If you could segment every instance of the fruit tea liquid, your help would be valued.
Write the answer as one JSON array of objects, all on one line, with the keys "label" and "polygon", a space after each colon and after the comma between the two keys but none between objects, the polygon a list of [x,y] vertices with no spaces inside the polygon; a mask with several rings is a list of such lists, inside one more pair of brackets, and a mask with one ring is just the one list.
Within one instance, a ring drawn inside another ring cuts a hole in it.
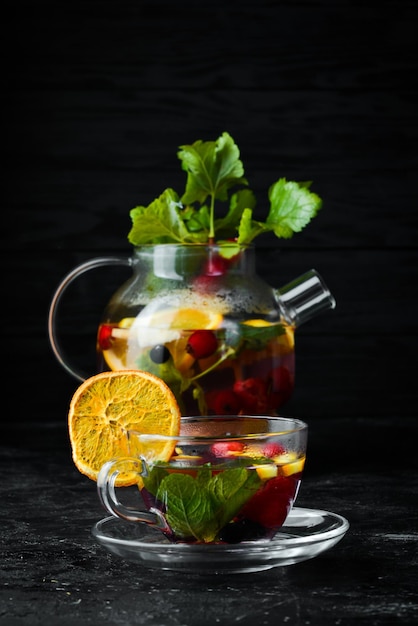
[{"label": "fruit tea liquid", "polygon": [[256,319],[250,319],[240,323],[226,324],[224,328],[187,330],[172,328],[135,327],[135,318],[128,317],[115,324],[101,324],[98,335],[99,370],[114,369],[143,369],[157,375],[167,383],[175,394],[183,415],[210,414],[275,414],[291,395],[294,385],[295,356],[294,351],[294,328],[284,322],[270,323]]}]

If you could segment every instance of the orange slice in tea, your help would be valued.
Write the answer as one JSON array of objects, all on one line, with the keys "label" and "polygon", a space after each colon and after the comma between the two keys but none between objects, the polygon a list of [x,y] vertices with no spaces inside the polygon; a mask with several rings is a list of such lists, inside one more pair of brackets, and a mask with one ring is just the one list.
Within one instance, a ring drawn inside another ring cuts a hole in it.
[{"label": "orange slice in tea", "polygon": [[[285,332],[276,338],[277,344],[282,344],[282,353],[291,352],[294,348],[294,327],[284,324],[283,326]],[[261,328],[274,325],[274,324],[263,319],[255,318],[244,321],[245,324],[256,328]]]},{"label": "orange slice in tea", "polygon": [[111,348],[102,350],[103,356],[108,366],[112,370],[118,370],[129,369],[126,359],[127,358],[128,342],[129,329],[132,325],[135,319],[131,317],[122,319],[117,326],[112,327],[111,332]]},{"label": "orange slice in tea", "polygon": [[128,344],[127,361],[128,365],[135,363],[141,351],[146,350],[157,345],[165,345],[169,350],[173,358],[175,366],[183,375],[194,360],[187,354],[186,349],[189,331],[202,330],[214,330],[221,326],[223,319],[222,314],[209,308],[179,307],[164,307],[159,301],[155,301],[143,309],[131,326]]},{"label": "orange slice in tea", "polygon": [[[131,456],[127,432],[132,429],[144,434],[157,434],[175,436],[179,434],[181,414],[174,395],[170,388],[157,376],[141,370],[125,370],[119,371],[103,372],[87,379],[78,387],[71,400],[68,416],[69,435],[73,460],[78,470],[93,480],[97,480],[98,473],[105,462],[118,457]],[[143,454],[166,462],[171,456],[176,443],[174,439],[166,442],[151,441],[144,444],[144,450],[135,449],[135,456]],[[116,486],[127,486],[138,482],[138,477],[132,473],[119,474]]]},{"label": "orange slice in tea", "polygon": [[157,332],[164,330],[185,330],[214,329],[218,328],[222,322],[223,318],[222,314],[208,308],[203,309],[190,307],[181,307],[177,308],[169,307],[162,307],[160,303],[156,302],[146,306],[143,310],[137,317],[133,326],[143,328],[143,327],[153,329]]}]

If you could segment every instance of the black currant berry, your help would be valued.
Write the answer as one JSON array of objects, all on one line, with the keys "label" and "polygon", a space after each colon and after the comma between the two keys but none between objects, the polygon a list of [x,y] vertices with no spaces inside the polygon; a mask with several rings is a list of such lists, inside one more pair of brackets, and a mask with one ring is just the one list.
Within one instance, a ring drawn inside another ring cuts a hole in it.
[{"label": "black currant berry", "polygon": [[161,364],[167,362],[170,357],[170,353],[167,347],[161,344],[160,344],[153,347],[150,352],[150,357],[153,362],[157,364]]}]

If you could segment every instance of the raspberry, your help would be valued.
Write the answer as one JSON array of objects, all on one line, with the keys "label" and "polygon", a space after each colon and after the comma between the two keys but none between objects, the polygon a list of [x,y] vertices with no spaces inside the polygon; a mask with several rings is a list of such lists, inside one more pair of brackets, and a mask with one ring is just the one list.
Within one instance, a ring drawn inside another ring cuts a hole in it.
[{"label": "raspberry", "polygon": [[217,338],[213,332],[209,330],[196,330],[189,338],[186,349],[195,359],[207,358],[215,352],[218,346]]},{"label": "raspberry", "polygon": [[249,378],[242,381],[236,381],[234,384],[233,391],[238,397],[243,411],[249,413],[262,413],[266,411],[267,405],[267,389],[266,384],[262,379],[254,378]]},{"label": "raspberry", "polygon": [[237,453],[242,453],[245,448],[244,444],[237,441],[232,441],[228,442],[220,442],[216,443],[211,446],[211,452],[217,457],[224,457],[233,456]]},{"label": "raspberry", "polygon": [[262,452],[265,457],[271,458],[285,453],[285,448],[279,444],[277,443],[269,443],[263,448]]},{"label": "raspberry", "polygon": [[208,394],[206,398],[209,409],[213,410],[216,415],[237,415],[240,410],[240,404],[238,396],[230,389],[226,389]]}]

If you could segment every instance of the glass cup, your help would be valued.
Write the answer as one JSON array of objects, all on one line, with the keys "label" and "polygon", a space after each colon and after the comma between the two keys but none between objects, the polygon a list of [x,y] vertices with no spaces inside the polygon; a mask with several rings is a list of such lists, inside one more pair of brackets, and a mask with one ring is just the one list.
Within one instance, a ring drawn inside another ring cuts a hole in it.
[{"label": "glass cup", "polygon": [[[200,543],[235,543],[273,538],[285,521],[297,497],[305,461],[308,427],[303,421],[291,418],[258,416],[203,416],[182,418],[180,434],[174,437],[127,431],[129,456],[110,460],[101,467],[97,482],[98,495],[105,509],[113,515],[128,521],[145,523],[162,531],[171,542]],[[125,506],[120,499],[125,487],[118,487],[122,476],[125,484],[137,484],[144,507]]]}]

